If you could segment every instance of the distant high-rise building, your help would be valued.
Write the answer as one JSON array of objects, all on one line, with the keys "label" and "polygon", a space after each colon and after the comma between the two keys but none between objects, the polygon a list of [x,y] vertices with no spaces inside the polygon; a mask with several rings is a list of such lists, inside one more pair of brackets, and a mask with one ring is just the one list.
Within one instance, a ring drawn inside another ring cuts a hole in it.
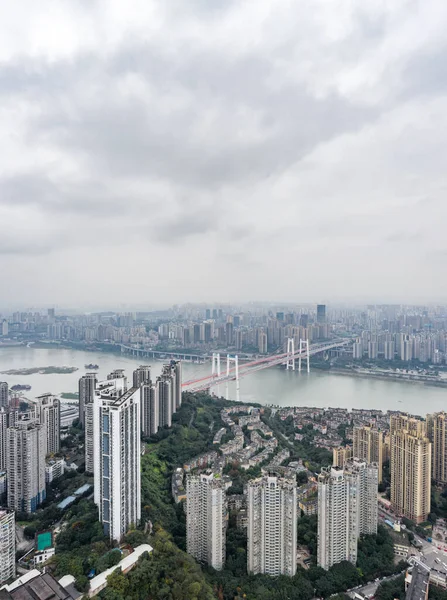
[{"label": "distant high-rise building", "polygon": [[317,305],[317,323],[325,323],[326,321],[326,305]]},{"label": "distant high-rise building", "polygon": [[367,463],[377,463],[378,467],[378,478],[379,484],[382,480],[382,468],[384,460],[383,456],[384,436],[383,432],[373,427],[364,425],[366,426],[355,426],[353,429],[353,456]]},{"label": "distant high-rise building", "polygon": [[363,346],[362,339],[358,338],[354,341],[353,346],[353,359],[356,360],[361,360],[363,356]]},{"label": "distant high-rise building", "polygon": [[393,415],[390,420],[390,439],[391,502],[396,513],[404,516],[409,519],[419,523],[427,520],[431,504],[431,444],[426,435],[425,422],[403,415]]},{"label": "distant high-rise building", "polygon": [[385,360],[394,360],[395,356],[395,345],[394,341],[390,340],[384,342],[384,356]]},{"label": "distant high-rise building", "polygon": [[328,469],[323,469],[318,478],[318,565],[327,570],[333,565],[345,560],[356,564],[358,540],[361,534],[377,533],[377,496],[378,476],[377,465],[373,464],[369,465],[363,461],[352,459],[346,463],[345,468],[335,467]]},{"label": "distant high-rise building", "polygon": [[159,427],[159,408],[158,385],[149,382],[144,384],[141,388],[141,428],[143,436],[151,436],[157,434]]},{"label": "distant high-rise building", "polygon": [[232,346],[234,342],[234,324],[231,322],[227,322],[225,328],[226,326],[226,341],[228,346]]},{"label": "distant high-rise building", "polygon": [[262,331],[262,332],[259,333],[259,337],[258,348],[259,352],[263,354],[266,354],[268,350],[268,338],[266,333]]},{"label": "distant high-rise building", "polygon": [[374,360],[378,359],[378,342],[376,341],[371,341],[369,342],[368,343],[368,358]]},{"label": "distant high-rise building", "polygon": [[350,460],[353,456],[353,451],[352,446],[340,446],[342,447],[333,448],[333,467],[339,467],[343,468],[348,460]]},{"label": "distant high-rise building", "polygon": [[145,383],[149,382],[151,378],[150,375],[150,366],[142,365],[133,371],[133,386],[138,388]]},{"label": "distant high-rise building", "polygon": [[60,400],[51,394],[43,394],[37,398],[36,413],[40,422],[46,428],[46,437],[47,447],[46,454],[54,454],[59,452],[60,448]]},{"label": "distant high-rise building", "polygon": [[54,320],[55,318],[55,309],[53,308],[49,308],[47,311],[48,319],[50,320]]},{"label": "distant high-rise building", "polygon": [[187,552],[200,562],[205,563],[217,570],[221,570],[225,564],[226,546],[226,525],[227,507],[224,483],[221,476],[215,473],[203,473],[199,475],[188,475],[186,489],[186,518],[187,540]]},{"label": "distant high-rise building", "polygon": [[16,427],[9,427],[7,431],[7,477],[8,481],[7,498],[8,507],[19,512],[34,512],[46,497],[45,480],[46,430],[45,426],[32,419],[25,419],[17,422]]},{"label": "distant high-rise building", "polygon": [[11,510],[0,508],[0,585],[12,578],[15,577],[15,554],[16,544],[15,521],[15,514],[13,510]]},{"label": "distant high-rise building", "polygon": [[297,522],[297,501],[296,480],[267,475],[258,479],[250,481],[247,486],[247,521],[248,525],[247,558],[247,569],[250,574],[265,574],[273,576],[285,575],[294,576],[296,572]]},{"label": "distant high-rise building", "polygon": [[211,318],[211,311],[210,309],[206,309],[205,314],[205,319],[208,320]]},{"label": "distant high-rise building", "polygon": [[[301,327],[307,328],[308,326],[309,318],[308,314],[301,314],[300,317],[299,323]],[[293,323],[293,322],[294,321],[290,322]]]},{"label": "distant high-rise building", "polygon": [[447,415],[444,411],[430,415],[427,415],[427,425],[429,425],[429,438],[432,443],[432,477],[438,485],[447,485]]},{"label": "distant high-rise building", "polygon": [[5,318],[2,323],[1,334],[6,337],[9,333],[9,325],[7,320]]},{"label": "distant high-rise building", "polygon": [[96,373],[88,373],[80,378],[78,386],[79,396],[79,419],[82,425],[85,426],[85,407],[88,403],[92,403],[94,398],[94,391],[96,386],[97,380]]},{"label": "distant high-rise building", "polygon": [[242,329],[237,329],[234,331],[235,345],[236,350],[240,351],[242,349],[244,340],[244,333]]},{"label": "distant high-rise building", "polygon": [[101,393],[100,389],[95,392],[94,411],[94,497],[99,509],[99,519],[103,523],[105,535],[111,539],[119,542],[127,532],[131,524],[138,525],[141,514],[141,491],[140,468],[141,457],[140,442],[140,388],[131,388],[117,398]]},{"label": "distant high-rise building", "polygon": [[6,382],[1,382],[0,380],[0,409],[3,407],[7,408],[9,405],[9,394],[8,383]]}]

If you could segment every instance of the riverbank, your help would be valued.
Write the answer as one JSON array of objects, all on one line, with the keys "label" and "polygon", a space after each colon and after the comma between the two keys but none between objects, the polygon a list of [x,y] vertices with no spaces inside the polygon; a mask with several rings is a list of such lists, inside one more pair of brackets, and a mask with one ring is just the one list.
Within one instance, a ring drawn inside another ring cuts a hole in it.
[{"label": "riverbank", "polygon": [[447,380],[434,380],[430,378],[425,378],[422,376],[417,376],[401,373],[377,373],[373,371],[367,372],[361,372],[349,369],[331,368],[327,373],[338,375],[367,379],[375,379],[383,381],[387,381],[403,383],[418,384],[428,386],[447,388]]}]

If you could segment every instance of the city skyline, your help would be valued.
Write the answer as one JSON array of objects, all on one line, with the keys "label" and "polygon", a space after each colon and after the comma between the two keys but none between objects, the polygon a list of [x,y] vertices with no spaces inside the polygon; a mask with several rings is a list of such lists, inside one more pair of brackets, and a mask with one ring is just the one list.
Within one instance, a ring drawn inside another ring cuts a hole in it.
[{"label": "city skyline", "polygon": [[21,0],[8,8],[1,24],[0,128],[4,161],[0,181],[0,271],[7,282],[1,300],[5,307],[31,297],[34,304],[77,305],[87,301],[95,305],[111,303],[103,280],[123,271],[127,283],[114,291],[115,303],[165,302],[294,298],[326,302],[344,299],[369,299],[373,301],[446,301],[447,284],[441,276],[447,251],[443,225],[446,216],[444,163],[447,106],[444,94],[443,39],[447,6],[440,0],[431,0],[409,11],[405,0],[387,4],[373,2],[303,3],[216,3],[106,2],[50,4]]}]

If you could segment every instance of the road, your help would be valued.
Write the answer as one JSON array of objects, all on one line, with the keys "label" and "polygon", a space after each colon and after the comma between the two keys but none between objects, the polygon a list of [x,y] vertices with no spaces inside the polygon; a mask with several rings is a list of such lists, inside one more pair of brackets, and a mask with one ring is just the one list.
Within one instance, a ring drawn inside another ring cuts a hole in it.
[{"label": "road", "polygon": [[356,592],[366,598],[370,596],[374,596],[379,585],[384,581],[389,581],[399,577],[400,573],[384,578],[380,581],[371,582],[359,588],[347,591],[348,595],[352,598],[356,597],[354,595]]}]

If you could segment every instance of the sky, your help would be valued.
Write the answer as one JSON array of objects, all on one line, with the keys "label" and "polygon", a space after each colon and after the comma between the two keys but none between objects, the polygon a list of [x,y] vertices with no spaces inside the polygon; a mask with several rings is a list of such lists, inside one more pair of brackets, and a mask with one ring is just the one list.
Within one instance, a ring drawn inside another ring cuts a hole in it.
[{"label": "sky", "polygon": [[169,305],[182,302],[287,301],[447,302],[447,51],[446,0],[168,0],[16,0],[3,7],[0,32],[0,306]]}]

